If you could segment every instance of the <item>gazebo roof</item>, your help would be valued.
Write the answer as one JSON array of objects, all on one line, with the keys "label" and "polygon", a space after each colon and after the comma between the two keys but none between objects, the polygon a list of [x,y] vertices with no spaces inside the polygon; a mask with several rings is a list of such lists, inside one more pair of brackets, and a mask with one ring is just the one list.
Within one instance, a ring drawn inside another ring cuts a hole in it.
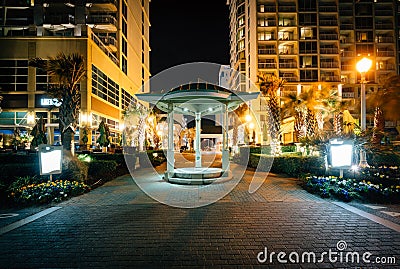
[{"label": "gazebo roof", "polygon": [[136,97],[140,100],[147,102],[156,106],[163,111],[168,112],[168,104],[174,104],[174,112],[189,115],[194,115],[201,112],[201,116],[221,113],[223,108],[222,104],[227,104],[227,109],[231,111],[236,109],[240,104],[257,98],[260,92],[243,92],[233,91],[213,84],[205,83],[188,83],[175,88],[164,94],[162,93],[158,93],[136,94]]}]

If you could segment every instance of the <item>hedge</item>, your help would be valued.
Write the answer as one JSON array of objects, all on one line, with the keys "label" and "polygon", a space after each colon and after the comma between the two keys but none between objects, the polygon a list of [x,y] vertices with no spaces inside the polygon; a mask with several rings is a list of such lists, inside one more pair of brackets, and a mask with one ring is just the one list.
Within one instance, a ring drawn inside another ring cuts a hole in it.
[{"label": "hedge", "polygon": [[400,166],[400,154],[399,152],[395,152],[391,150],[377,149],[373,149],[368,152],[367,153],[367,161],[370,166],[380,167],[381,166]]},{"label": "hedge", "polygon": [[95,183],[100,181],[102,183],[109,181],[115,178],[117,175],[116,170],[117,172],[117,162],[113,161],[103,160],[95,160],[97,161],[92,161],[89,163],[88,174],[89,174],[87,183],[90,185],[95,184]]},{"label": "hedge", "polygon": [[[138,156],[139,158],[140,167],[144,168],[155,167],[161,164],[166,161],[165,155],[163,150],[149,150],[146,152],[139,152]],[[155,153],[157,156],[156,158],[154,155]]]},{"label": "hedge", "polygon": [[[134,154],[118,154],[97,153],[93,153],[89,156],[93,159],[97,161],[114,161],[117,163],[116,172],[116,176],[119,176],[124,175],[129,173],[128,167],[127,166],[126,161],[131,161],[136,159],[136,155]],[[134,169],[134,165],[130,167]]]},{"label": "hedge", "polygon": [[251,168],[257,168],[261,171],[270,171],[274,173],[281,173],[297,177],[305,173],[311,173],[320,175],[325,173],[325,162],[323,157],[311,156],[297,156],[295,155],[274,157],[266,155],[258,154],[251,154],[248,160],[245,155],[240,155],[239,164],[246,165]]}]

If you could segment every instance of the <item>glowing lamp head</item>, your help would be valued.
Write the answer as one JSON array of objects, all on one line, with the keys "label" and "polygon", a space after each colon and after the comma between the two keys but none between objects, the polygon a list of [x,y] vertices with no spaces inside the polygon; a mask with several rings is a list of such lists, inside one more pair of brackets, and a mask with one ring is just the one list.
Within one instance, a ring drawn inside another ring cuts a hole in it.
[{"label": "glowing lamp head", "polygon": [[253,119],[252,118],[250,115],[246,115],[245,118],[246,121],[249,122]]},{"label": "glowing lamp head", "polygon": [[363,73],[368,72],[372,65],[372,60],[369,59],[365,57],[356,63],[356,68],[358,72]]}]

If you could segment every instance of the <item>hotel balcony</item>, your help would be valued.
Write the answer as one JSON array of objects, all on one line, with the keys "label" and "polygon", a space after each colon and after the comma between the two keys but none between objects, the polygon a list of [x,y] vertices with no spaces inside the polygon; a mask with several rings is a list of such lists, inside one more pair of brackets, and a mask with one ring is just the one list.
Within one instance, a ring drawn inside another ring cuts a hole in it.
[{"label": "hotel balcony", "polygon": [[[31,6],[29,2],[25,0],[5,0],[4,2],[4,6],[7,7],[9,7],[28,8]],[[3,7],[3,2],[2,5]]]},{"label": "hotel balcony", "polygon": [[111,36],[98,36],[99,38],[105,46],[107,46],[113,53],[117,52],[118,48],[117,43],[118,45],[117,39]]},{"label": "hotel balcony", "polygon": [[277,64],[275,63],[260,63],[260,61],[258,64],[258,68],[261,69],[275,69],[277,68]]},{"label": "hotel balcony", "polygon": [[375,16],[393,16],[393,10],[389,9],[387,10],[381,9],[377,10],[379,9],[375,9]]},{"label": "hotel balcony", "polygon": [[280,62],[279,64],[279,68],[282,69],[287,69],[298,68],[297,62],[293,61],[291,62]]},{"label": "hotel balcony", "polygon": [[343,30],[353,30],[354,28],[354,24],[346,23],[341,23],[340,25],[340,29]]},{"label": "hotel balcony", "polygon": [[90,11],[93,12],[102,12],[106,11],[113,12],[117,12],[118,4],[117,0],[90,0],[91,4]]},{"label": "hotel balcony", "polygon": [[341,71],[354,71],[352,72],[356,71],[355,67],[354,65],[350,65],[342,64],[341,67]]},{"label": "hotel balcony", "polygon": [[378,43],[393,43],[394,41],[393,37],[391,36],[376,36],[375,38],[375,42]]},{"label": "hotel balcony", "polygon": [[277,25],[276,20],[263,20],[259,18],[258,23],[258,27],[273,27]]},{"label": "hotel balcony", "polygon": [[332,61],[330,62],[321,62],[320,65],[321,68],[337,68],[339,67],[339,63],[337,62]]},{"label": "hotel balcony", "polygon": [[284,79],[287,82],[297,82],[299,81],[298,77],[293,74],[282,74],[284,75],[280,75],[280,78]]},{"label": "hotel balcony", "polygon": [[335,18],[335,20],[331,19],[320,19],[320,23],[319,21],[320,26],[338,26],[338,22]]},{"label": "hotel balcony", "polygon": [[336,48],[320,48],[320,54],[338,54],[339,52],[340,51]]},{"label": "hotel balcony", "polygon": [[116,32],[117,30],[117,21],[115,17],[111,15],[89,15],[87,19],[87,23],[89,27],[90,27],[94,30],[108,32]]},{"label": "hotel balcony", "polygon": [[319,6],[319,12],[337,12],[337,7],[336,5],[326,4],[320,3]]},{"label": "hotel balcony", "polygon": [[326,34],[320,33],[320,40],[338,40],[338,34]]},{"label": "hotel balcony", "polygon": [[289,4],[280,4],[278,7],[278,12],[296,12],[296,4],[290,5],[292,4],[287,3]]},{"label": "hotel balcony", "polygon": [[349,9],[344,9],[340,8],[339,13],[339,15],[340,17],[345,16],[353,16],[353,11],[352,9],[348,10]]},{"label": "hotel balcony", "polygon": [[341,57],[355,57],[355,52],[353,51],[342,51],[340,54]]},{"label": "hotel balcony", "polygon": [[377,69],[378,73],[379,71],[383,72],[388,71],[394,71],[395,69],[395,65],[393,64],[385,64],[387,65],[380,66],[379,65]]},{"label": "hotel balcony", "polygon": [[328,82],[340,82],[340,77],[338,76],[331,76],[321,75],[321,81]]},{"label": "hotel balcony", "polygon": [[295,26],[297,25],[295,20],[291,19],[280,19],[278,25],[278,26],[283,27],[290,27]]},{"label": "hotel balcony", "polygon": [[113,53],[109,47],[110,46],[105,45],[102,41],[96,34],[92,33],[91,36],[92,39],[97,46],[113,61],[117,66],[119,65],[119,61],[118,59]]},{"label": "hotel balcony", "polygon": [[393,23],[391,22],[376,22],[375,25],[375,29],[384,29],[393,30]]},{"label": "hotel balcony", "polygon": [[394,51],[390,50],[379,50],[378,52],[377,50],[376,56],[379,57],[394,57],[395,53]]},{"label": "hotel balcony", "polygon": [[258,49],[258,54],[261,55],[276,55],[276,49],[270,48],[272,49]]}]

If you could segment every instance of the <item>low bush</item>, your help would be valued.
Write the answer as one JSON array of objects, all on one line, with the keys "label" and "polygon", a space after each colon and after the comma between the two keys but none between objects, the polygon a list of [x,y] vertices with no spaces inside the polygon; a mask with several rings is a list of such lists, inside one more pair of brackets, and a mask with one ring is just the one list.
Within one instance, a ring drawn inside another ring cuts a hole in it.
[{"label": "low bush", "polygon": [[90,190],[88,186],[82,183],[76,181],[60,180],[55,181],[50,181],[39,183],[35,183],[27,185],[17,188],[13,189],[9,194],[10,198],[16,203],[20,205],[42,204],[54,202],[59,202],[74,196],[80,195]]},{"label": "low bush", "polygon": [[140,167],[145,168],[151,167],[155,167],[160,165],[167,160],[166,159],[166,158],[163,150],[149,150],[146,152],[139,152],[138,155],[139,159]]},{"label": "low bush", "polygon": [[261,171],[270,171],[274,173],[279,173],[286,174],[290,176],[298,177],[301,175],[306,173],[323,174],[325,173],[325,162],[323,157],[311,156],[301,156],[295,155],[279,156],[275,157],[267,155],[257,154],[251,154],[249,160],[243,160],[246,158],[239,158],[241,164],[253,168],[257,168]]},{"label": "low bush", "polygon": [[393,151],[389,149],[370,149],[367,153],[367,158],[368,164],[375,167],[384,166],[400,166],[400,153],[398,152]]},{"label": "low bush", "polygon": [[94,160],[89,163],[88,174],[88,179],[87,184],[92,185],[100,181],[104,183],[113,179],[117,176],[116,169],[117,171],[117,163],[114,161],[98,160]]}]

